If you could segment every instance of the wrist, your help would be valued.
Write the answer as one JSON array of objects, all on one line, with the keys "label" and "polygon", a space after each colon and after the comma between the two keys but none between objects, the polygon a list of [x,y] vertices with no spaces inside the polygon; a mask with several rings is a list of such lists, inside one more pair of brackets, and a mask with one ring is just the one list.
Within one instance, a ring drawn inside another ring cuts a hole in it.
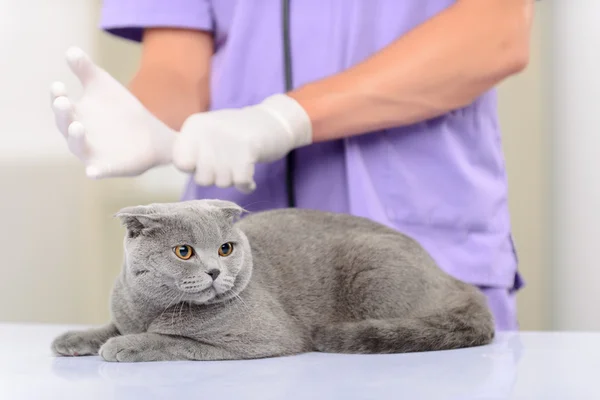
[{"label": "wrist", "polygon": [[269,97],[259,104],[258,106],[267,112],[279,122],[285,132],[290,135],[293,148],[297,148],[311,144],[313,140],[312,135],[312,123],[310,118],[305,109],[293,98],[285,94],[277,94]]},{"label": "wrist", "polygon": [[335,76],[327,79],[310,83],[296,89],[287,94],[292,98],[305,110],[311,121],[313,142],[319,142],[343,137],[351,131],[350,121],[360,113],[360,96],[356,96],[357,84],[348,85],[341,76]]}]

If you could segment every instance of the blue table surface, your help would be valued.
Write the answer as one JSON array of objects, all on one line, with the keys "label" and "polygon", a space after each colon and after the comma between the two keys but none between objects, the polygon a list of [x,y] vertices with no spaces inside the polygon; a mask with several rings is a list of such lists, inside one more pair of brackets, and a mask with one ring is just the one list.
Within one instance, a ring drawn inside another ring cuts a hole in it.
[{"label": "blue table surface", "polygon": [[55,358],[48,347],[53,338],[71,327],[46,325],[0,324],[0,399],[262,399],[475,399],[600,399],[600,333],[534,332],[506,333],[498,335],[493,344],[476,348],[437,352],[388,355],[341,355],[313,353],[290,357],[245,361],[198,362],[108,363],[97,357]]}]

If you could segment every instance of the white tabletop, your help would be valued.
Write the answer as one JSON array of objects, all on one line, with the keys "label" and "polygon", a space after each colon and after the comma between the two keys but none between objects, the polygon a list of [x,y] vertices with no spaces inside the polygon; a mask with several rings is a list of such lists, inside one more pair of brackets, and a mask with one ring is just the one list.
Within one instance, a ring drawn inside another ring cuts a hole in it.
[{"label": "white tabletop", "polygon": [[483,347],[451,351],[411,354],[365,356],[361,355],[335,355],[314,353],[291,357],[246,361],[209,362],[111,363],[101,361],[98,357],[56,358],[51,355],[48,344],[68,327],[40,325],[0,325],[0,399],[87,399],[276,399],[280,400],[305,399],[461,399],[545,399],[600,399],[600,333],[515,333],[499,335],[494,344]]}]

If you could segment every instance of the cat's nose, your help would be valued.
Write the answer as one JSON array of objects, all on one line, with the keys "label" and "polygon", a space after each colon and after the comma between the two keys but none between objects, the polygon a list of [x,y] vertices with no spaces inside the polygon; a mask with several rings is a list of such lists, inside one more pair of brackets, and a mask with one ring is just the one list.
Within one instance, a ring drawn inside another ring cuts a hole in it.
[{"label": "cat's nose", "polygon": [[217,278],[220,274],[221,271],[218,269],[212,269],[207,272],[207,273],[212,279],[213,281],[217,279]]}]

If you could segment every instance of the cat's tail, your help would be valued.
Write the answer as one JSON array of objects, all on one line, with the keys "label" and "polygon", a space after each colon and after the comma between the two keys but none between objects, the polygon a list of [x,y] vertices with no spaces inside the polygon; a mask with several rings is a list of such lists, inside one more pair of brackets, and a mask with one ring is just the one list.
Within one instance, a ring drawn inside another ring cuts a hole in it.
[{"label": "cat's tail", "polygon": [[383,353],[401,353],[453,349],[478,346],[490,343],[494,337],[494,325],[492,315],[488,310],[477,303],[470,303],[446,311],[427,314],[419,317],[413,317],[386,319],[371,319],[353,322],[347,322],[327,325],[316,328],[312,336],[315,350],[323,352],[376,354]]}]

